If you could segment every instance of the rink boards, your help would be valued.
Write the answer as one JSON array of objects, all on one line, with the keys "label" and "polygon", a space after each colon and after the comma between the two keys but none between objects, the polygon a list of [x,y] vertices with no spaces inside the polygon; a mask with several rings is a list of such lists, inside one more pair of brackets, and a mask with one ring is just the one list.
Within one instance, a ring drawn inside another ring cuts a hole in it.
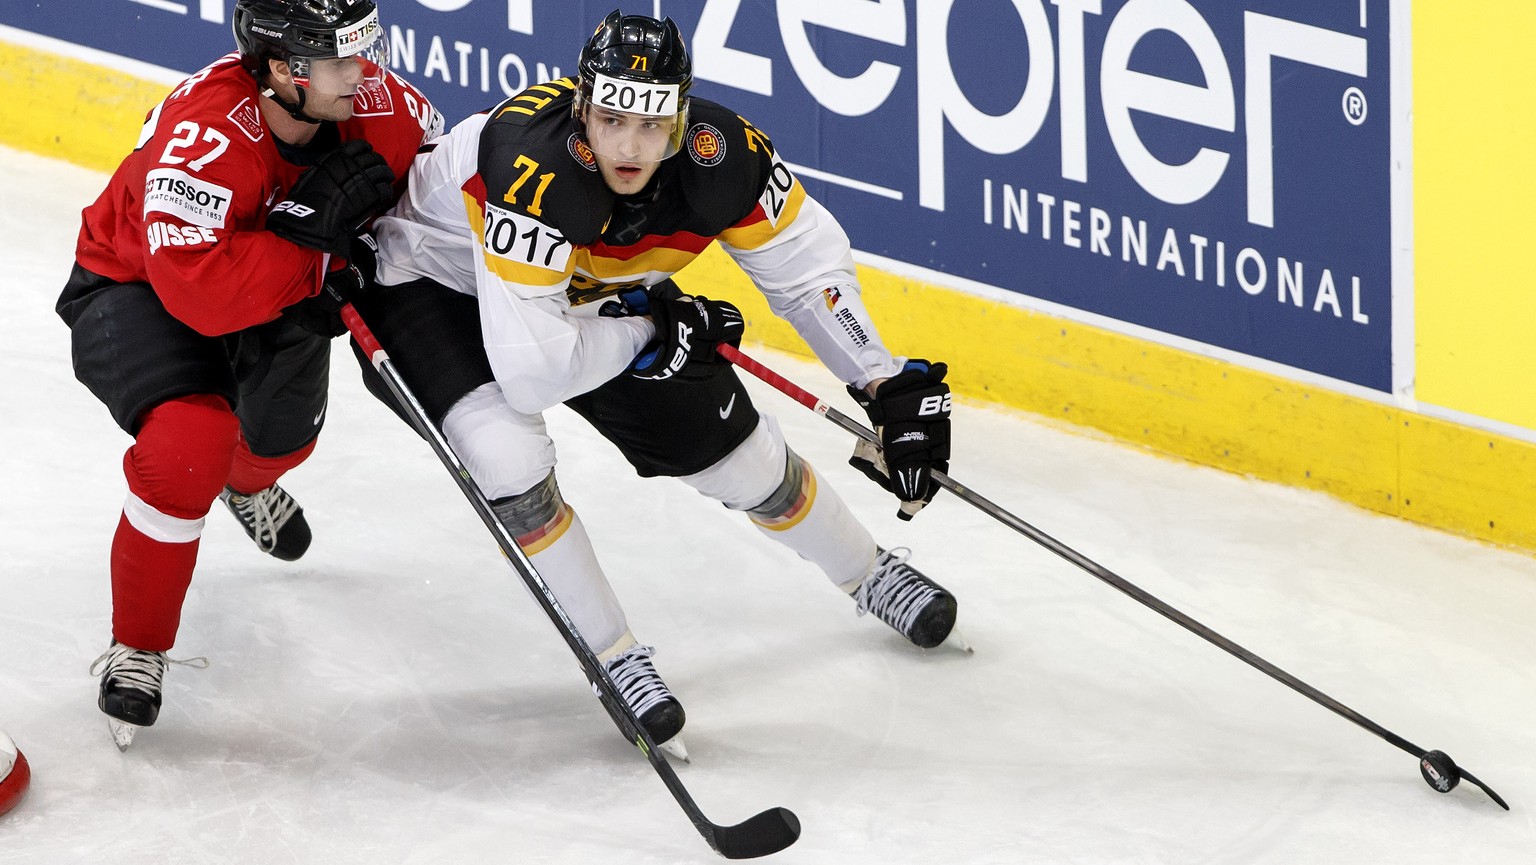
[{"label": "rink boards", "polygon": [[[1071,421],[1189,460],[1317,490],[1378,511],[1500,543],[1536,550],[1526,484],[1536,464],[1531,354],[1519,323],[1528,322],[1505,237],[1519,218],[1503,175],[1520,139],[1478,133],[1488,94],[1464,79],[1493,73],[1453,56],[1449,14],[1415,9],[1412,45],[1406,3],[1343,3],[1015,2],[994,20],[955,13],[951,4],[860,4],[778,4],[778,13],[715,2],[661,5],[691,36],[703,94],[730,104],[771,134],[810,191],[841,217],[861,254],[864,291],[890,346],[950,362],[957,393]],[[143,67],[13,30],[0,31],[0,78],[14,97],[0,142],[110,171],[135,137],[144,111],[165,95],[168,68],[196,69],[229,43],[221,4],[140,4],[116,0],[102,8],[100,32],[51,34],[157,64]],[[566,69],[584,32],[570,20],[549,24],[517,1],[441,12],[401,3],[385,6],[398,69],[422,85],[452,121],[495,100],[504,90]],[[738,300],[763,343],[806,351],[717,250],[684,273],[690,288]],[[171,37],[149,50],[118,42],[147,21]],[[995,59],[1012,50],[1053,61],[1005,73]],[[5,13],[0,21],[47,33],[46,26]],[[1500,57],[1481,31],[1480,57]],[[578,4],[594,20],[609,8]]]}]

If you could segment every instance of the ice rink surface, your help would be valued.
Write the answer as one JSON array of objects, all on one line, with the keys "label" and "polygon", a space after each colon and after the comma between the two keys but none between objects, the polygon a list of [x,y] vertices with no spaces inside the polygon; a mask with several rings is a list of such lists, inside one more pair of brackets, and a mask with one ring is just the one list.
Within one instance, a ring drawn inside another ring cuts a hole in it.
[{"label": "ice rink surface", "polygon": [[[953,476],[1084,554],[1414,743],[1447,751],[1512,803],[1507,814],[1467,783],[1444,797],[1421,781],[1414,758],[1282,686],[949,496],[908,525],[895,520],[893,500],[846,466],[848,434],[762,386],[755,398],[887,546],[911,546],[915,564],[956,593],[974,655],[918,651],[853,606],[816,571],[676,481],[636,479],[614,451],[564,408],[550,413],[566,496],[583,515],[641,640],[658,646],[657,665],[686,706],[692,763],[678,771],[706,815],[727,824],[780,804],[801,817],[803,839],[771,861],[786,863],[1159,863],[1496,865],[1536,860],[1536,560],[1366,512],[1324,497],[1172,461],[1026,417],[965,403],[956,410]],[[0,722],[30,758],[35,778],[27,799],[0,823],[0,863],[672,863],[717,861],[640,755],[620,739],[569,655],[429,449],[361,388],[353,358],[337,340],[330,417],[316,455],[283,482],[304,506],[317,540],[300,563],[261,556],[221,508],[210,515],[175,657],[207,656],[209,669],[171,668],[161,720],[122,755],[112,746],[87,667],[109,642],[108,548],[125,490],[118,462],[129,441],[70,372],[68,332],[51,309],[71,262],[79,210],[100,192],[104,176],[38,157],[0,150],[0,238],[7,311],[0,321]],[[858,410],[820,367],[758,349],[759,357],[852,414]]]}]

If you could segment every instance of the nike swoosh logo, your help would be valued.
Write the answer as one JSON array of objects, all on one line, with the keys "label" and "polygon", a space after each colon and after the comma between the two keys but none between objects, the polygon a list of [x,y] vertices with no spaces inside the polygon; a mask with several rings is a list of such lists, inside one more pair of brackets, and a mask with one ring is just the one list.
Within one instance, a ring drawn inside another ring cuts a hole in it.
[{"label": "nike swoosh logo", "polygon": [[730,399],[725,406],[719,410],[719,415],[721,419],[727,419],[732,412],[736,395],[732,394]]},{"label": "nike swoosh logo", "polygon": [[328,404],[328,396],[325,402],[323,402],[321,410],[314,418],[312,422],[312,426],[319,426],[325,414]]}]

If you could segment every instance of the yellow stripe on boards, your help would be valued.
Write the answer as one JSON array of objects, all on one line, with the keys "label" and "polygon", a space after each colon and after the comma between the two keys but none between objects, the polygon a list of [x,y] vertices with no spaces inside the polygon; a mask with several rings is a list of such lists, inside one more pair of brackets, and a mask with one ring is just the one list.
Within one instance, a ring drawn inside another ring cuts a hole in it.
[{"label": "yellow stripe on boards", "polygon": [[171,85],[139,79],[120,72],[51,53],[0,41],[0,90],[5,96],[4,121],[0,123],[0,143],[104,172],[112,172],[135,145],[146,114],[170,92]]}]

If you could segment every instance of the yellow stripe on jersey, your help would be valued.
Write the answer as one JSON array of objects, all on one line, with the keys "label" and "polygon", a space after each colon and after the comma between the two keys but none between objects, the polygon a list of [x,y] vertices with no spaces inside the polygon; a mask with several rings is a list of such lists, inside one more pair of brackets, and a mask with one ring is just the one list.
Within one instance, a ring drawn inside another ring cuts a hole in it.
[{"label": "yellow stripe on jersey", "polygon": [[[739,249],[754,250],[767,244],[798,217],[806,195],[803,187],[796,178],[787,194],[778,200],[773,197],[771,185],[748,219],[753,221],[738,224],[727,229],[718,236],[721,241]],[[778,210],[776,219],[772,218],[771,207]]]},{"label": "yellow stripe on jersey", "polygon": [[[531,104],[532,108],[521,105],[509,105],[497,115],[514,112],[532,116],[549,104],[555,98],[561,96],[564,91],[574,89],[574,84],[570,78],[564,78],[550,83],[533,85],[523,92],[512,98],[511,102],[526,102]],[[533,95],[532,91],[549,94],[548,97],[543,98]]]},{"label": "yellow stripe on jersey", "polygon": [[560,96],[563,92],[573,90],[575,86],[573,80],[568,77],[549,82],[535,85],[528,88],[528,90],[546,93],[554,97]]},{"label": "yellow stripe on jersey", "polygon": [[470,192],[462,192],[470,226],[479,243],[486,269],[505,282],[536,287],[548,287],[560,285],[568,279],[572,272],[570,262],[576,259],[575,255],[569,256],[562,271],[493,254],[487,246],[485,235],[485,217],[482,203]]},{"label": "yellow stripe on jersey", "polygon": [[659,246],[627,258],[618,258],[594,254],[590,247],[579,247],[571,253],[574,268],[603,282],[612,282],[651,272],[669,274],[678,272],[697,258],[697,253],[688,250]]}]

